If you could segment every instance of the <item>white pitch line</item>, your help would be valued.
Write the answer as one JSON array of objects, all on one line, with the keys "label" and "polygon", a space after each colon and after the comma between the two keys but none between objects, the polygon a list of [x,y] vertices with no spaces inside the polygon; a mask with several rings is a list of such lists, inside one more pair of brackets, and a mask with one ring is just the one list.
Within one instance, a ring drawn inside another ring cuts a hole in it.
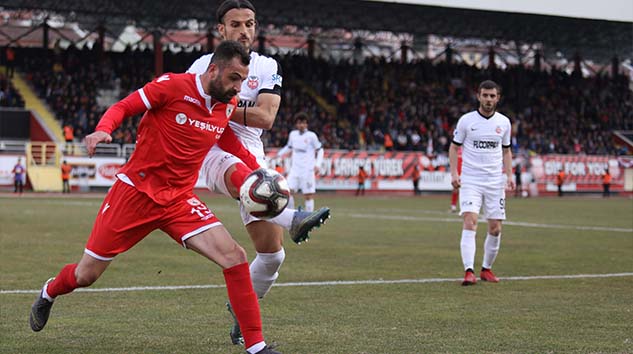
[{"label": "white pitch line", "polygon": [[[621,228],[611,227],[575,225],[545,224],[511,221],[503,221],[504,225],[539,228],[554,229],[563,229],[587,231],[605,231],[614,232],[633,233],[633,228]],[[415,216],[393,215],[367,214],[350,213],[345,215],[355,218],[370,219],[397,220],[412,221],[424,221],[443,222],[462,223],[461,218],[445,218],[423,217]],[[485,220],[481,220],[481,222],[486,222]]]},{"label": "white pitch line", "polygon": [[[436,283],[455,282],[463,280],[462,278],[428,278],[424,279],[407,279],[385,280],[381,279],[375,280],[335,281],[299,282],[277,283],[273,285],[276,287],[295,287],[318,286],[362,285],[401,284]],[[225,285],[217,285],[211,284],[209,285],[160,286],[131,287],[121,288],[83,288],[75,290],[77,292],[116,292],[139,291],[189,290],[192,289],[218,289],[225,288]],[[557,275],[525,276],[498,277],[499,279],[507,281],[534,280],[571,279],[602,278],[624,277],[633,276],[633,272],[629,273],[593,274]],[[35,290],[0,290],[0,295],[9,294],[35,294],[40,292],[40,288]]]}]

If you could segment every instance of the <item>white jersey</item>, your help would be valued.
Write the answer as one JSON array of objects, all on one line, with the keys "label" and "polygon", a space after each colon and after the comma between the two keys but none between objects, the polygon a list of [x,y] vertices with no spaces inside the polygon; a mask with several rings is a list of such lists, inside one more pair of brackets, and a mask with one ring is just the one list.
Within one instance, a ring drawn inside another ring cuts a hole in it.
[{"label": "white jersey", "polygon": [[288,149],[292,151],[291,162],[291,167],[289,173],[294,174],[304,174],[302,173],[314,174],[314,169],[316,165],[316,152],[323,147],[317,136],[314,132],[307,130],[302,133],[298,130],[292,130],[289,135],[288,142],[286,146],[282,149]]},{"label": "white jersey", "polygon": [[483,116],[477,110],[464,114],[459,120],[453,136],[453,143],[462,146],[462,167],[461,182],[466,183],[495,185],[500,187],[504,185],[503,163],[503,155],[502,148],[509,148],[511,143],[511,124],[509,119],[501,113],[496,112],[490,117]]},{"label": "white jersey", "polygon": [[[247,79],[243,81],[239,98],[238,107],[254,107],[257,102],[257,98],[260,93],[266,93],[281,94],[282,79],[281,68],[275,59],[261,55],[257,52],[251,51],[250,56],[249,73]],[[252,127],[247,127],[241,124],[230,121],[229,123],[232,129],[245,147],[255,155],[260,161],[264,156],[263,144],[261,140],[263,129]],[[206,71],[210,63],[213,54],[207,54],[197,59],[186,72],[192,73],[201,74]]]}]

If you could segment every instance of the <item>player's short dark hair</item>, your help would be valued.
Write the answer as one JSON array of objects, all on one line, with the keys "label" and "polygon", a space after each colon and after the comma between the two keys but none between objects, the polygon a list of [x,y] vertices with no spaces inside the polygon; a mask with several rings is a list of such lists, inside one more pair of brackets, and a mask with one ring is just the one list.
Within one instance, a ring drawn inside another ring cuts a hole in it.
[{"label": "player's short dark hair", "polygon": [[238,57],[243,65],[248,66],[250,62],[250,58],[249,54],[243,45],[239,42],[230,40],[226,40],[221,42],[216,48],[211,59],[210,63],[214,63],[218,65],[218,66],[222,66],[237,57]]},{"label": "player's short dark hair", "polygon": [[223,23],[223,18],[227,12],[233,9],[249,9],[256,13],[254,5],[248,0],[226,0],[221,3],[216,11],[216,18],[219,23]]},{"label": "player's short dark hair", "polygon": [[308,117],[307,113],[303,112],[299,112],[294,115],[294,122],[296,123],[301,121],[302,122],[308,122]]},{"label": "player's short dark hair", "polygon": [[499,85],[495,82],[491,80],[486,80],[482,82],[481,82],[478,89],[478,92],[481,92],[482,89],[496,89],[498,94],[500,95],[502,90],[501,91],[501,86]]}]

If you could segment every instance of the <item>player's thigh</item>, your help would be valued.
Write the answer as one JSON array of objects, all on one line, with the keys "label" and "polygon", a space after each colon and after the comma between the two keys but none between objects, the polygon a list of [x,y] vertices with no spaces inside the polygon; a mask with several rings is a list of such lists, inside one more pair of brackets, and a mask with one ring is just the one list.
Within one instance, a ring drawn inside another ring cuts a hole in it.
[{"label": "player's thigh", "polygon": [[485,190],[484,195],[484,207],[483,214],[487,219],[500,220],[506,220],[506,205],[505,190],[502,186],[501,188],[489,188]]},{"label": "player's thigh", "polygon": [[236,243],[217,217],[205,204],[192,194],[189,198],[183,199],[166,208],[163,223],[160,228],[183,247],[191,249],[222,266],[226,268],[246,261],[245,251]]},{"label": "player's thigh", "polygon": [[224,226],[220,224],[194,235],[186,240],[186,247],[191,249],[214,262],[224,269],[232,267],[239,264],[247,262],[247,258],[245,250],[234,240]]},{"label": "player's thigh", "polygon": [[467,212],[472,213],[479,214],[481,210],[483,197],[483,191],[481,187],[476,185],[470,184],[464,184],[459,188],[460,216]]},{"label": "player's thigh", "polygon": [[165,208],[160,229],[169,235],[175,241],[186,248],[186,242],[188,239],[214,227],[223,225],[214,213],[208,208],[204,202],[200,201],[198,197],[192,193],[186,197]]},{"label": "player's thigh", "polygon": [[213,146],[205,158],[201,171],[205,182],[208,188],[214,192],[221,193],[232,198],[229,188],[226,183],[225,175],[229,169],[236,164],[243,162],[240,159],[233,155],[224,151],[217,146]]},{"label": "player's thigh", "polygon": [[94,258],[103,261],[110,261],[117,255],[126,251],[134,246],[151,232],[159,227],[161,218],[163,214],[163,208],[157,205],[148,197],[131,186],[117,180],[104,200],[99,210],[84,252]]},{"label": "player's thigh", "polygon": [[280,251],[283,245],[283,228],[279,226],[263,220],[255,220],[246,225],[246,228],[257,252],[262,253],[274,253]]},{"label": "player's thigh", "polygon": [[312,173],[306,173],[302,176],[301,183],[301,188],[302,192],[304,195],[313,194],[316,192],[316,180],[315,175],[313,171],[309,171]]}]

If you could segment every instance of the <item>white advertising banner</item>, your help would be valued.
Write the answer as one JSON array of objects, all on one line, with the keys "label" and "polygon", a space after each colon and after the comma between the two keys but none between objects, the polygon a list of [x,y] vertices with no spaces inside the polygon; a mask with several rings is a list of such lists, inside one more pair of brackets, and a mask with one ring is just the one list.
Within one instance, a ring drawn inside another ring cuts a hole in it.
[{"label": "white advertising banner", "polygon": [[23,155],[0,155],[0,186],[6,186],[14,184],[14,179],[12,171],[17,162],[20,157],[22,166],[27,170],[26,161],[26,157]]}]

